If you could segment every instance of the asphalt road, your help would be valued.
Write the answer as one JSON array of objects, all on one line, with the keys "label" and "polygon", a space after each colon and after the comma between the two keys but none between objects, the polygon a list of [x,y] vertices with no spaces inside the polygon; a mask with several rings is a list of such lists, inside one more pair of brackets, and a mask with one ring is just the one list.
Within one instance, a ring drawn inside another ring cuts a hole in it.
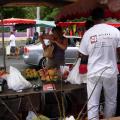
[{"label": "asphalt road", "polygon": [[[22,56],[19,56],[19,58],[17,60],[16,57],[12,58],[8,58],[6,55],[6,70],[9,71],[9,67],[12,66],[20,70],[20,71],[26,68],[26,67],[30,67],[24,63]],[[3,59],[3,55],[0,55],[0,67],[3,67],[4,65]]]},{"label": "asphalt road", "polygon": [[[16,57],[12,58],[8,58],[6,55],[6,70],[9,71],[9,67],[11,66],[15,67],[20,70],[22,70],[27,67],[28,67],[24,62],[22,56],[23,55],[19,56],[19,59],[14,58]],[[2,43],[1,39],[0,42],[0,67],[3,67],[4,66],[3,57]],[[16,46],[24,46],[26,42],[26,41],[23,40],[19,41],[21,40],[16,40]],[[5,46],[9,45],[8,44],[8,41],[5,41]]]}]

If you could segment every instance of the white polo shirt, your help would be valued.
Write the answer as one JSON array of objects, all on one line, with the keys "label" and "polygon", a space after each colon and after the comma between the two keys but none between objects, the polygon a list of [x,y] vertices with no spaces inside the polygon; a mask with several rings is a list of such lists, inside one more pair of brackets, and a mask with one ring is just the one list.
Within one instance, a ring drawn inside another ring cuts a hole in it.
[{"label": "white polo shirt", "polygon": [[100,75],[107,77],[111,77],[109,76],[118,74],[117,62],[116,57],[116,48],[120,47],[120,31],[116,28],[112,26],[105,24],[98,24],[96,25],[95,25],[87,31],[85,33],[81,42],[79,50],[82,54],[87,55],[89,55],[88,64],[88,77],[91,77],[96,75],[98,76],[102,76]]},{"label": "white polo shirt", "polygon": [[9,39],[10,41],[10,48],[12,46],[16,46],[15,39],[16,41],[16,39],[15,35],[11,34]]}]

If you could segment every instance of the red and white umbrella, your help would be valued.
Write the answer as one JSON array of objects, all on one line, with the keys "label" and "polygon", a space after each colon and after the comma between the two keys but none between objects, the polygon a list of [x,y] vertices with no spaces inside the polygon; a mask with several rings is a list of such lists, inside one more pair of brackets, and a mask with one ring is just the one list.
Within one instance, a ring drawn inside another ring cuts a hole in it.
[{"label": "red and white umbrella", "polygon": [[3,25],[1,24],[5,25],[9,25],[22,24],[36,24],[36,21],[32,19],[28,19],[16,18],[10,18],[6,19],[0,20],[0,25]]},{"label": "red and white umbrella", "polygon": [[[4,27],[5,25],[9,25],[22,24],[36,24],[36,21],[31,19],[27,19],[15,18],[10,18],[8,19],[4,19],[0,20],[0,26]],[[2,39],[3,53],[3,60],[5,70],[6,68],[6,61],[5,58],[6,60],[5,55],[5,50],[4,37],[4,30],[3,28],[2,35]]]}]

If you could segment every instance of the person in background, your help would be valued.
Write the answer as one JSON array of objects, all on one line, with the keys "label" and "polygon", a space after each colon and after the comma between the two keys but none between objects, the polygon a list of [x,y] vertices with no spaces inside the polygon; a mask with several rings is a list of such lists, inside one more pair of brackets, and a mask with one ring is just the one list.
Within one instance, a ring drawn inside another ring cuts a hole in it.
[{"label": "person in background", "polygon": [[35,32],[32,40],[32,43],[35,43],[36,39],[37,41],[39,36],[38,32]]},{"label": "person in background", "polygon": [[99,106],[100,96],[102,88],[103,88],[104,92],[105,102],[104,112],[104,116],[105,118],[109,118],[115,115],[116,109],[117,88],[117,76],[118,72],[116,56],[117,50],[117,48],[120,54],[120,33],[118,29],[112,26],[105,24],[103,20],[104,12],[105,11],[101,8],[97,8],[93,10],[92,14],[92,18],[94,22],[95,25],[85,32],[81,41],[80,47],[79,48],[79,52],[80,52],[82,56],[84,56],[88,55],[88,63],[87,82],[87,86],[88,102],[87,106],[88,112],[88,120],[99,120]]},{"label": "person in background", "polygon": [[49,39],[51,44],[53,44],[54,48],[53,53],[53,57],[51,58],[47,58],[47,62],[46,67],[49,68],[53,68],[51,67],[56,68],[54,67],[59,68],[61,68],[59,67],[65,64],[65,51],[68,45],[68,39],[63,36],[63,33],[62,28],[57,26],[57,27],[52,28],[52,34],[47,35],[49,34],[42,35],[40,36],[40,40],[42,44],[44,49],[45,49],[46,46],[44,42],[44,39]]},{"label": "person in background", "polygon": [[9,33],[12,35],[10,35],[9,40],[10,49],[10,53],[13,57],[15,55],[16,45],[16,38],[13,31]]}]

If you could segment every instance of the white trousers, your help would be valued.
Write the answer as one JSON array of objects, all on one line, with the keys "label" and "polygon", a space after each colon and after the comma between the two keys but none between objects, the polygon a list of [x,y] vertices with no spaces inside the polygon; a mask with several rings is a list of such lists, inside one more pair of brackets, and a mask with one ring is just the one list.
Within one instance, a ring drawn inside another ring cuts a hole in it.
[{"label": "white trousers", "polygon": [[[88,120],[99,120],[99,105],[100,97],[102,88],[103,86],[105,100],[104,113],[104,117],[107,118],[111,117],[115,115],[116,109],[117,93],[117,77],[109,78],[101,77],[97,76],[97,77],[88,78],[87,81],[87,87],[88,99],[89,99],[88,104]],[[91,97],[90,96],[94,88],[99,78],[99,81]],[[89,98],[90,97],[90,100]]]}]

